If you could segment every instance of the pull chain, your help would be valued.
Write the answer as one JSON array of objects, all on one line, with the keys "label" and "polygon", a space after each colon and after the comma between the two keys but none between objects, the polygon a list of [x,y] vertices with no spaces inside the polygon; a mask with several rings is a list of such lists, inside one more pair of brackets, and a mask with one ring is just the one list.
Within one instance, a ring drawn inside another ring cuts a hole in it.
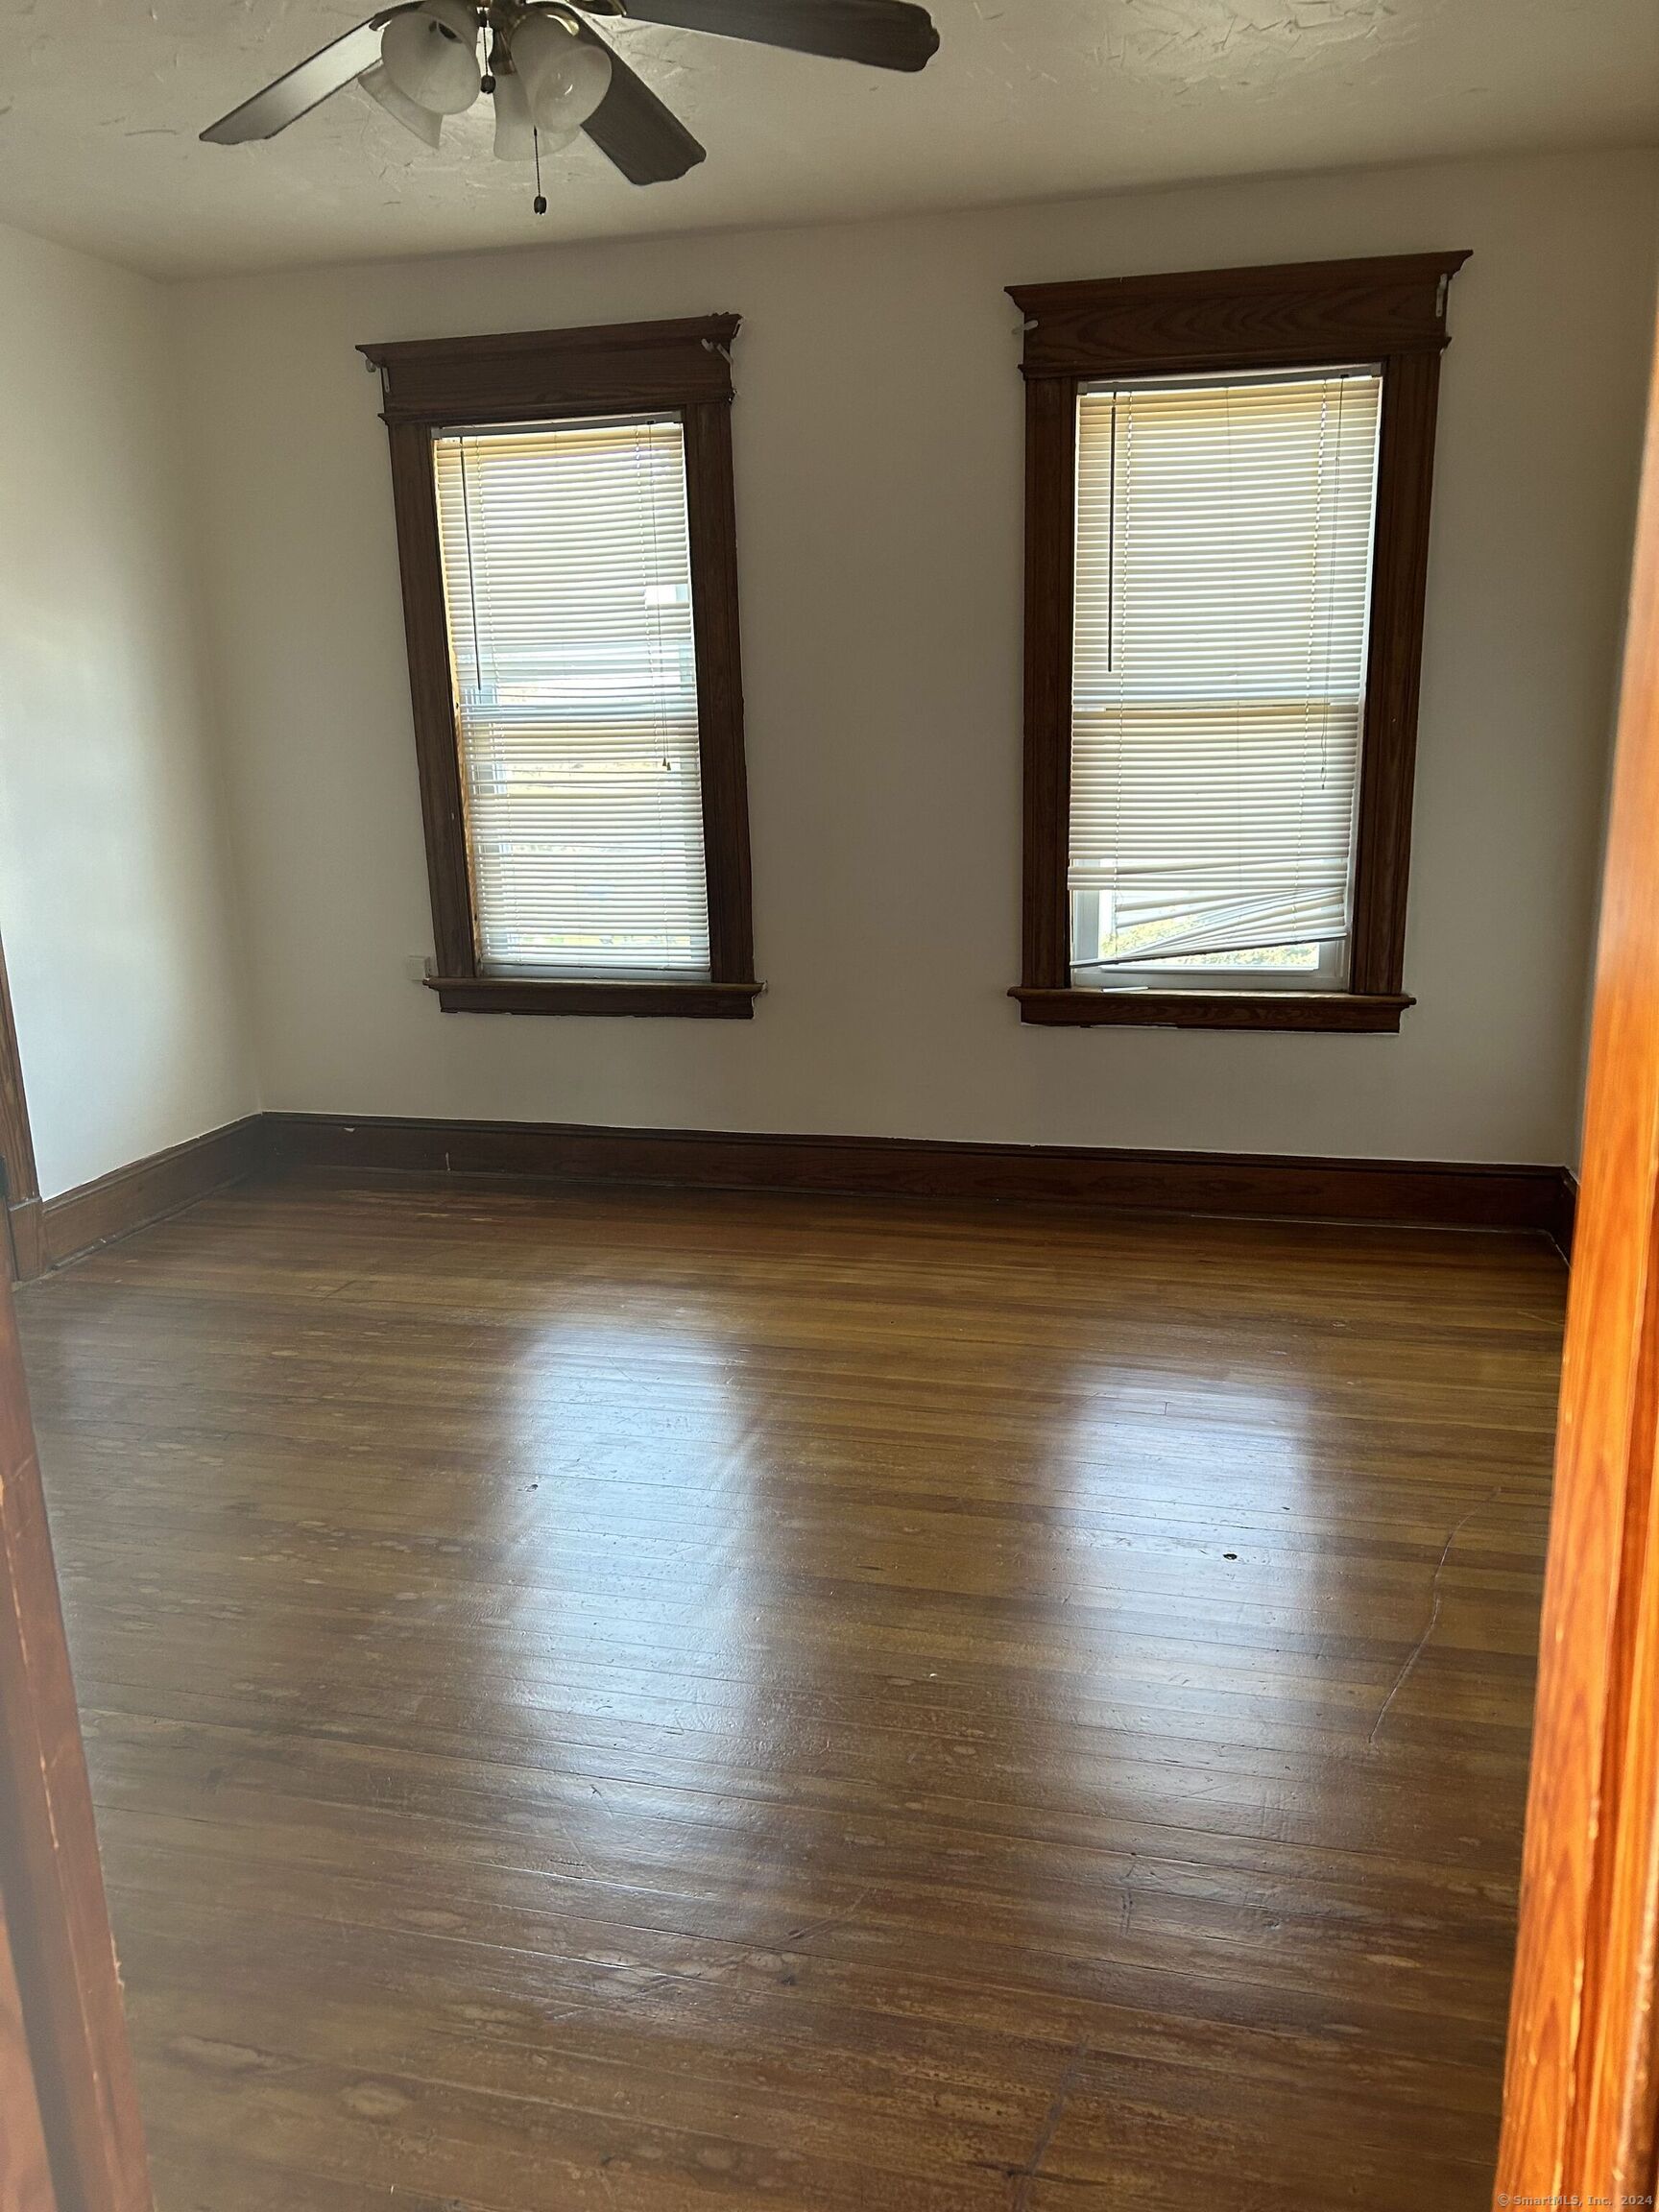
[{"label": "pull chain", "polygon": [[547,212],[547,204],[541,190],[541,181],[540,164],[540,150],[539,130],[533,127],[533,145],[535,160],[536,183],[536,194],[533,204],[533,210],[536,215],[542,216]]}]

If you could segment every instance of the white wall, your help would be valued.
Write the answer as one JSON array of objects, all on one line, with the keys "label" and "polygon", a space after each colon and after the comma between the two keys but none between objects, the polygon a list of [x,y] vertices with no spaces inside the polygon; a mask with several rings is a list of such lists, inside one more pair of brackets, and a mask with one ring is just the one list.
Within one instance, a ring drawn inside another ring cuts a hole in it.
[{"label": "white wall", "polygon": [[253,1110],[257,1097],[232,938],[222,814],[199,681],[198,610],[165,323],[167,295],[149,280],[0,228],[0,916],[42,1191],[47,1196]]},{"label": "white wall", "polygon": [[[195,436],[266,1103],[291,1109],[1545,1162],[1569,1157],[1579,1075],[1587,944],[1653,290],[1659,156],[1601,154],[1296,179],[805,231],[715,235],[214,281],[178,293],[185,403]],[[1407,985],[1420,997],[1398,1038],[1022,1029],[1005,989],[1018,978],[1022,397],[1008,282],[1461,246],[1475,251],[1452,293],[1428,627]],[[384,436],[354,342],[696,313],[740,309],[735,435],[758,970],[770,986],[753,1024],[445,1016],[406,973],[430,941]]]}]

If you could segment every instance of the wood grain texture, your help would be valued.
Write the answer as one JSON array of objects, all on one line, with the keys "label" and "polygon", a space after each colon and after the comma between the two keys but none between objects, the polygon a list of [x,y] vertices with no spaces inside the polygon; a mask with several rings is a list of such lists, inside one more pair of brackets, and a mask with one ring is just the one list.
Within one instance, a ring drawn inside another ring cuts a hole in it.
[{"label": "wood grain texture", "polygon": [[583,127],[587,135],[633,184],[673,181],[706,159],[706,149],[608,39],[602,38],[581,15],[568,16],[582,41],[606,51],[611,64],[611,80],[605,98]]},{"label": "wood grain texture", "polygon": [[[1017,998],[1023,1022],[1047,1026],[1162,1026],[1393,1032],[1414,998],[1404,990],[1405,926],[1440,352],[1447,343],[1446,292],[1466,252],[1008,288],[1027,319],[1022,363],[1027,394],[1022,973]],[[1310,994],[1295,1004],[1267,992],[1118,993],[1071,988],[1068,878],[1075,528],[1075,414],[1081,384],[1108,376],[1347,365],[1380,359],[1383,383],[1360,787],[1357,826],[1349,992]]]},{"label": "wood grain texture", "polygon": [[0,2205],[8,2212],[57,2212],[43,2128],[5,1915],[4,1900],[0,1897]]},{"label": "wood grain texture", "polygon": [[1356,833],[1350,974],[1356,996],[1400,993],[1405,966],[1407,903],[1440,364],[1437,350],[1398,355],[1385,363],[1381,424],[1362,747]]},{"label": "wood grain texture", "polygon": [[45,1270],[47,1264],[42,1221],[42,1203],[37,1196],[7,1208],[8,1255],[12,1281],[32,1281]]},{"label": "wood grain texture", "polygon": [[1388,1034],[1398,1032],[1402,1013],[1416,1001],[1405,994],[1363,995],[1358,992],[1234,991],[1039,989],[1020,986],[1008,994],[1020,1002],[1022,1021],[1038,1025],[1066,1027],[1118,1025],[1280,1031],[1330,1031]]},{"label": "wood grain texture", "polygon": [[576,1124],[275,1115],[265,1117],[266,1159],[274,1169],[432,1172],[680,1185],[684,1187],[1057,1203],[1101,1210],[1304,1218],[1532,1232],[1564,1246],[1571,1221],[1563,1170],[1554,1166],[986,1144],[870,1137],[619,1128]]},{"label": "wood grain texture", "polygon": [[754,976],[753,904],[746,773],[731,392],[682,409],[698,707],[700,775],[706,868],[709,889],[710,971],[715,981],[742,986]]},{"label": "wood grain texture", "polygon": [[4,1173],[3,1195],[6,1204],[12,1208],[38,1196],[39,1188],[15,1026],[3,951],[0,951],[0,1173]]},{"label": "wood grain texture", "polygon": [[7,1932],[33,2058],[36,2093],[61,2212],[152,2212],[144,2145],[102,1880],[92,1809],[10,1286],[0,1281],[0,1892],[6,1900]]},{"label": "wood grain texture", "polygon": [[[445,1013],[658,1016],[748,1020],[756,998],[731,426],[731,349],[741,321],[733,314],[675,321],[361,347],[383,377],[414,728],[438,967],[430,984]],[[558,420],[637,406],[672,411],[683,422],[698,698],[700,763],[710,954],[709,983],[571,982],[484,975],[480,969],[431,449],[434,429],[493,421]]]},{"label": "wood grain texture", "polygon": [[1022,935],[1022,981],[1027,988],[1061,991],[1070,983],[1070,904],[1068,884],[1075,551],[1076,394],[1075,384],[1032,379],[1026,384]]},{"label": "wood grain texture", "polygon": [[1491,2185],[1563,1270],[1523,1240],[689,1192],[531,1191],[463,1182],[240,1187],[33,1288],[23,1311],[159,2190],[169,2212],[1044,2212],[1109,2204],[1115,2212],[1478,2212]]},{"label": "wood grain texture", "polygon": [[[672,1183],[685,1186],[1071,1203],[1117,1210],[1276,1216],[1535,1232],[1570,1252],[1577,1187],[1569,1170],[1545,1165],[1424,1162],[957,1142],[873,1137],[620,1128],[597,1125],[267,1114],[139,1161],[59,1197],[12,1210],[11,1224],[25,1282],[250,1176],[301,1165],[336,1169],[469,1171],[539,1179]],[[608,992],[608,986],[517,986],[472,978],[433,984],[457,995],[501,990],[506,1012],[517,988]],[[759,986],[707,987],[738,1013]]]},{"label": "wood grain texture", "polygon": [[389,423],[419,422],[430,428],[642,406],[675,407],[730,396],[729,353],[742,320],[733,313],[673,320],[363,345],[357,349],[382,373],[384,420]]},{"label": "wood grain texture", "polygon": [[5,1209],[5,1236],[0,1238],[0,1269],[8,1270],[12,1280],[30,1280],[40,1272],[43,1265],[38,1181],[20,1057],[3,951],[0,951],[0,1203]]},{"label": "wood grain texture", "polygon": [[469,978],[477,973],[477,951],[462,778],[457,738],[430,426],[413,421],[388,424],[388,434],[418,780],[426,852],[436,963],[441,975]]},{"label": "wood grain texture", "polygon": [[1511,2020],[1500,2185],[1513,2199],[1649,2200],[1655,2178],[1654,1979],[1659,1893],[1659,1514],[1655,1510],[1655,1450],[1659,1428],[1659,880],[1652,859],[1659,830],[1659,366],[1650,403],[1602,905],[1574,1277],[1563,1382],[1534,1765],[1527,1815],[1524,1910]]},{"label": "wood grain texture", "polygon": [[19,1279],[25,1281],[190,1204],[210,1191],[252,1173],[268,1153],[269,1138],[262,1117],[252,1116],[145,1157],[49,1199],[13,1212],[12,1218]]},{"label": "wood grain texture", "polygon": [[1563,1168],[1562,1173],[1558,1221],[1552,1234],[1564,1257],[1571,1261],[1575,1238],[1579,1186],[1577,1175],[1571,1168]]},{"label": "wood grain texture", "polygon": [[926,11],[904,0],[627,0],[626,12],[635,19],[682,27],[887,69],[913,71],[923,68],[939,49],[940,37]]},{"label": "wood grain texture", "polygon": [[1466,251],[1122,277],[1007,288],[1028,322],[1023,362],[1027,376],[1081,377],[1099,374],[1169,373],[1256,366],[1302,366],[1438,352],[1445,343],[1444,285],[1469,256]]},{"label": "wood grain texture", "polygon": [[756,983],[554,981],[549,979],[490,975],[432,976],[425,980],[445,1012],[531,1015],[751,1019],[761,986]]}]

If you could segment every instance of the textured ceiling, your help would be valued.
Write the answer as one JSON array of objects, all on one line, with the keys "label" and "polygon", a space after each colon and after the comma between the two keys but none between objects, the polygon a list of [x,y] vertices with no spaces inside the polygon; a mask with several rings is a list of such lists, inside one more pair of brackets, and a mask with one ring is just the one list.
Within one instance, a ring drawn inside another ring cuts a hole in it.
[{"label": "textured ceiling", "polygon": [[437,155],[409,138],[353,87],[269,144],[227,149],[197,144],[201,128],[361,17],[355,0],[0,0],[0,220],[165,275],[762,222],[773,223],[1058,196],[1139,183],[1419,158],[1464,152],[1651,142],[1659,137],[1659,7],[1654,0],[931,0],[944,49],[923,77],[902,77],[635,24],[619,28],[617,44],[709,146],[709,162],[680,182],[636,189],[583,141],[548,167],[548,216],[533,218],[524,173],[493,162],[483,109],[449,126]]}]

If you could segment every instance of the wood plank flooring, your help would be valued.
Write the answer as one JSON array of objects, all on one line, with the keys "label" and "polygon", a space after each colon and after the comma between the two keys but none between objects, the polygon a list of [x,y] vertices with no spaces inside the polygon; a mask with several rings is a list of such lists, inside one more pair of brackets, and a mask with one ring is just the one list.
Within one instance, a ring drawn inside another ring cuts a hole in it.
[{"label": "wood plank flooring", "polygon": [[1479,2212],[1491,2186],[1565,1270],[1523,1239],[658,1190],[534,1190],[438,1180],[244,1186],[26,1291],[21,1314],[162,2212]]}]

